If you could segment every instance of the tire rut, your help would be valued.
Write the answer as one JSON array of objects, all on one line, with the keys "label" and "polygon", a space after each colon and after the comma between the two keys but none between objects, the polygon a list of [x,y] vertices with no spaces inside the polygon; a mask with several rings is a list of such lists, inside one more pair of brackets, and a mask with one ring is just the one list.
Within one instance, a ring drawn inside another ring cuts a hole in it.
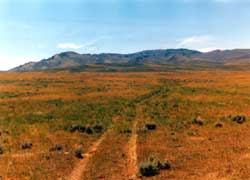
[{"label": "tire rut", "polygon": [[90,148],[87,152],[88,153],[83,154],[83,159],[79,162],[77,164],[67,179],[68,180],[82,180],[84,178],[84,174],[86,170],[86,168],[90,159],[94,154],[107,135],[109,133],[110,129],[102,135]]},{"label": "tire rut", "polygon": [[137,179],[137,174],[138,170],[137,163],[137,120],[134,121],[132,128],[132,134],[130,139],[128,143],[128,159],[127,157],[128,165],[128,174],[129,180],[133,180]]}]

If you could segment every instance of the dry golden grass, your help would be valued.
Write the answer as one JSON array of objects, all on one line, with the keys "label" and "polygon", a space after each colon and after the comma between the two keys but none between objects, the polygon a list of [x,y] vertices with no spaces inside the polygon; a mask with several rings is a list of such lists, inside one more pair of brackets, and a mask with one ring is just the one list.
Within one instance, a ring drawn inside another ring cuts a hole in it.
[{"label": "dry golden grass", "polygon": [[[88,180],[101,179],[117,180],[128,179],[129,173],[129,150],[131,134],[125,132],[132,130],[132,123],[138,120],[138,128],[149,122],[156,123],[157,127],[156,131],[139,132],[136,144],[137,154],[137,165],[147,160],[149,156],[154,155],[163,160],[170,160],[172,168],[148,179],[202,179],[250,179],[250,141],[249,124],[250,118],[250,72],[230,71],[181,71],[155,73],[148,72],[140,73],[70,73],[66,72],[50,73],[0,73],[0,146],[4,149],[4,154],[0,155],[0,176],[4,179],[66,179],[80,160],[74,157],[74,150],[81,147],[84,153],[88,151],[93,143],[100,138],[102,134],[71,133],[68,129],[71,125],[78,124],[89,126],[100,124],[106,129],[112,128],[90,158],[85,170],[84,179]],[[229,116],[244,115],[248,118],[244,124],[233,123]],[[199,115],[204,121],[204,126],[192,125],[192,120]],[[19,147],[22,143],[30,141],[34,144],[31,149],[23,150]],[[63,145],[63,150],[58,152],[50,152],[49,149],[56,144]],[[217,121],[223,122],[223,127],[218,129],[214,126]]]}]

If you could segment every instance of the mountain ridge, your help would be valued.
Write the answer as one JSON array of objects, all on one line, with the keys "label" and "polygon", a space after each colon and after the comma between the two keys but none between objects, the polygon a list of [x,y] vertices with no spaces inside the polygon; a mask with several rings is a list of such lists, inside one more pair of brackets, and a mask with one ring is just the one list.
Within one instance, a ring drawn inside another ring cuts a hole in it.
[{"label": "mountain ridge", "polygon": [[135,66],[135,65],[152,64],[175,65],[188,65],[213,64],[221,64],[225,65],[230,64],[250,64],[250,49],[244,49],[222,50],[216,50],[209,52],[203,53],[199,51],[181,48],[182,49],[166,49],[146,50],[133,53],[126,54],[112,53],[88,54],[80,54],[76,52],[72,51],[68,51],[53,55],[49,58],[36,62],[30,62],[16,67],[8,71],[20,72],[25,71],[34,71],[56,69],[63,69],[72,68],[89,65],[100,64],[115,64]]}]

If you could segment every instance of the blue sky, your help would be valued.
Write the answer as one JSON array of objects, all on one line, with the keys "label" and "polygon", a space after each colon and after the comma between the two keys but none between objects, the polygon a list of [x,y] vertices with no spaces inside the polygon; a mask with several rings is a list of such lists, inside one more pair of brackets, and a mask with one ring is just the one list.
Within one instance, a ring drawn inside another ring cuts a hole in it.
[{"label": "blue sky", "polygon": [[96,53],[107,52],[128,53],[148,49],[183,48],[198,49],[196,50],[206,51],[217,49],[250,48],[250,0],[0,0],[0,70],[5,70],[30,61],[38,61],[63,51],[75,51],[81,53]]}]

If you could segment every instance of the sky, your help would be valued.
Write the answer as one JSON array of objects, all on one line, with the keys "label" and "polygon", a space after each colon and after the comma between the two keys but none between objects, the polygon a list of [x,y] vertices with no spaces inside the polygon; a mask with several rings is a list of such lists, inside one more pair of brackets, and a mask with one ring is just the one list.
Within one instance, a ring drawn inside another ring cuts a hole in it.
[{"label": "sky", "polygon": [[50,57],[55,54],[66,51],[74,51],[80,53],[101,53],[105,52],[120,53],[130,53],[148,49],[188,48],[206,52],[217,49],[250,48],[250,0],[0,0],[0,70],[6,70],[27,62],[39,60]]}]

